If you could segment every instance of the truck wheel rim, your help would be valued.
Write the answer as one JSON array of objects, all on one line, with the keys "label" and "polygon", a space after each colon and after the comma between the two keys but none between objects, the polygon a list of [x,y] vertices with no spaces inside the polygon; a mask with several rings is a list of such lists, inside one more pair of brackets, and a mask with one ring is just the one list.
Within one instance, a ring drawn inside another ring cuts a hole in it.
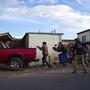
[{"label": "truck wheel rim", "polygon": [[18,69],[20,66],[19,62],[15,61],[14,60],[11,64],[11,67],[14,68]]}]

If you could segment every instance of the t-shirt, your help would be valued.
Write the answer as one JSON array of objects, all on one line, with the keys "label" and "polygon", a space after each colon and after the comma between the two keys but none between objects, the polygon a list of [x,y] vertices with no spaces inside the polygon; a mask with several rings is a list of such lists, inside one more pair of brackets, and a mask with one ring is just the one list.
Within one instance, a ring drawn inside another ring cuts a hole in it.
[{"label": "t-shirt", "polygon": [[77,56],[78,55],[82,55],[86,53],[84,47],[86,46],[84,44],[80,43],[79,44],[75,44],[75,47],[74,47],[76,51]]}]

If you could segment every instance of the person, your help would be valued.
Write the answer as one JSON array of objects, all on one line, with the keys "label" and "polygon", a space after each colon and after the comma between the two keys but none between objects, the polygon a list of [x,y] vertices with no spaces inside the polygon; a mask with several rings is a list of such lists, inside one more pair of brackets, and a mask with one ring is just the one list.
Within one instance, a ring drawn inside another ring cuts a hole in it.
[{"label": "person", "polygon": [[84,47],[85,47],[83,43],[81,43],[81,42],[77,37],[75,40],[74,50],[75,54],[75,57],[72,63],[73,65],[73,73],[77,73],[77,65],[78,61],[82,60],[81,61],[81,64],[83,69],[83,73],[87,73],[86,68],[84,56],[86,52],[85,53]]},{"label": "person", "polygon": [[72,62],[75,56],[74,47],[73,43],[69,43],[67,46],[67,50],[68,58],[68,63],[71,63],[72,65]]},{"label": "person", "polygon": [[66,52],[67,52],[66,48],[62,42],[59,42],[57,47],[56,45],[52,48],[56,51],[59,52],[59,56],[58,54],[59,58],[60,64],[62,64],[65,68],[66,64],[67,57]]},{"label": "person", "polygon": [[42,49],[42,56],[43,54],[42,61],[42,66],[45,66],[45,62],[50,69],[51,67],[51,65],[47,62],[48,52],[48,47],[46,42],[42,42],[42,46],[41,47],[39,46],[36,47],[39,48],[41,51]]},{"label": "person", "polygon": [[88,56],[89,58],[89,50],[90,52],[89,47],[87,43],[86,46],[84,48],[85,52],[86,52],[84,56],[86,66],[89,67]]}]

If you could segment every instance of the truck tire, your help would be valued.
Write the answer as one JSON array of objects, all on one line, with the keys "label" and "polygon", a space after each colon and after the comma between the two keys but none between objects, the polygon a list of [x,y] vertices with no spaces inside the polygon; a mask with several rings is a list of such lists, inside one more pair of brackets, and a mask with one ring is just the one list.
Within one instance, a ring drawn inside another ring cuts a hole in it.
[{"label": "truck tire", "polygon": [[22,69],[22,60],[21,59],[17,57],[14,57],[9,59],[9,64],[10,70],[12,70],[16,71]]}]

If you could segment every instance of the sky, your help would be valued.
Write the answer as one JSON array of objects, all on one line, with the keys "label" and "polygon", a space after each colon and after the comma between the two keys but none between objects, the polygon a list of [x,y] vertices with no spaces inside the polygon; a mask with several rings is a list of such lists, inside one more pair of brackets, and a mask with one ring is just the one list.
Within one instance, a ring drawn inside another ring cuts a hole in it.
[{"label": "sky", "polygon": [[22,38],[25,34],[25,33],[30,32],[49,32],[49,33],[53,31],[54,30],[56,30],[57,33],[63,33],[65,34],[61,37],[64,39],[73,39],[77,37],[77,33],[83,31],[87,29],[90,29],[90,0],[0,0],[0,33],[4,33],[8,32],[14,37],[18,38]]}]

